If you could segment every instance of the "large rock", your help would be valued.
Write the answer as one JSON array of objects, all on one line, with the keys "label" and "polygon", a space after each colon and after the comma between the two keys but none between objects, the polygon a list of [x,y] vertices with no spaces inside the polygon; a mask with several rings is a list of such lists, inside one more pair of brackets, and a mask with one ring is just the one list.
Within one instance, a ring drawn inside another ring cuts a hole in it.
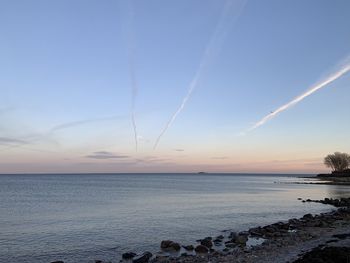
[{"label": "large rock", "polygon": [[209,251],[207,247],[203,245],[199,245],[195,248],[195,252],[197,253],[201,253],[199,254],[204,253],[208,253],[208,251]]},{"label": "large rock", "polygon": [[231,232],[228,237],[229,239],[233,239],[237,237],[238,234],[235,232]]},{"label": "large rock", "polygon": [[188,251],[193,251],[194,250],[194,246],[192,245],[186,245],[188,246],[183,246],[184,249]]},{"label": "large rock", "polygon": [[143,253],[141,256],[138,256],[133,259],[133,263],[148,263],[151,257],[152,257],[152,253],[148,252]]},{"label": "large rock", "polygon": [[181,248],[180,244],[172,241],[170,240],[163,240],[161,243],[161,249],[166,250],[172,250],[179,251]]},{"label": "large rock", "polygon": [[122,254],[122,258],[126,260],[129,260],[135,257],[137,254],[133,252],[127,252]]},{"label": "large rock", "polygon": [[234,239],[235,243],[243,245],[245,245],[248,240],[248,236],[246,235],[239,235]]},{"label": "large rock", "polygon": [[200,241],[202,242],[199,243],[202,243],[200,244],[210,249],[211,247],[212,249],[213,243],[211,240],[211,239],[206,238]]}]

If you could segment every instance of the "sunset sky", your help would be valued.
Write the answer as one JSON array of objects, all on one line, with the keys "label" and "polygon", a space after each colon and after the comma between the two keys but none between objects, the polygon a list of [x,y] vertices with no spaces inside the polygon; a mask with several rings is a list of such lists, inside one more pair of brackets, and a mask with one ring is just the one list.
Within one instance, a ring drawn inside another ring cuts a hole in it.
[{"label": "sunset sky", "polygon": [[[0,173],[139,172],[238,172],[311,173],[327,171],[322,163],[324,155],[337,151],[350,153],[350,72],[343,75],[267,121],[255,129],[251,129],[260,120],[330,76],[349,63],[350,47],[350,0],[267,0],[176,0],[129,0],[81,0],[39,1],[1,0],[0,8]],[[136,127],[137,149],[132,117]]]}]

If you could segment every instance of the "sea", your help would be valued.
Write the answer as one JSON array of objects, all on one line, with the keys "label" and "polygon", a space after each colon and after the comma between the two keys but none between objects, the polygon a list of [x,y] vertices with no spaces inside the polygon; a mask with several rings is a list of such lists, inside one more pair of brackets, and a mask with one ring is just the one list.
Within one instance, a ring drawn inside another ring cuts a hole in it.
[{"label": "sea", "polygon": [[0,262],[14,263],[29,262],[48,263],[59,259],[66,263],[85,262],[93,262],[98,259],[113,262],[120,262],[122,253],[130,251],[138,253],[145,251],[157,252],[161,241],[167,239],[175,241],[184,245],[195,244],[197,239],[218,235],[224,231],[241,231],[254,227],[302,216],[307,213],[318,213],[332,211],[333,207],[317,203],[304,203],[297,199],[320,199],[327,198],[350,197],[350,188],[346,186],[303,184],[299,183],[312,180],[303,178],[308,175],[264,174],[164,174],[22,174],[0,175]]}]

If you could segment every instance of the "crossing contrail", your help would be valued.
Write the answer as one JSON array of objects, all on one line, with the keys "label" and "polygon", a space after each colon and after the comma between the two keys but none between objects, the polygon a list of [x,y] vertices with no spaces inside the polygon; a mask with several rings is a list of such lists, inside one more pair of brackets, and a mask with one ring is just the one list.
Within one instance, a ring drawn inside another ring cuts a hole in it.
[{"label": "crossing contrail", "polygon": [[135,148],[137,152],[138,149],[138,137],[136,121],[135,116],[135,109],[136,101],[138,90],[138,84],[136,76],[135,63],[135,47],[134,24],[134,10],[132,5],[132,1],[129,1],[129,13],[127,27],[128,32],[127,41],[128,41],[127,45],[127,49],[129,66],[129,70],[131,85],[131,120],[133,128],[135,144]]},{"label": "crossing contrail", "polygon": [[348,57],[346,60],[347,63],[343,64],[343,66],[335,72],[331,74],[326,78],[323,81],[319,82],[312,86],[306,91],[289,102],[283,105],[264,117],[250,128],[246,131],[248,132],[253,130],[263,125],[268,121],[272,119],[284,111],[298,103],[315,92],[323,88],[329,84],[333,82],[344,75],[350,71],[350,62]]},{"label": "crossing contrail", "polygon": [[216,53],[218,53],[225,38],[229,30],[233,23],[239,16],[243,8],[246,1],[244,0],[233,1],[231,0],[227,0],[224,7],[220,18],[213,34],[205,49],[205,50],[199,65],[191,81],[187,92],[180,105],[175,112],[168,121],[157,138],[154,145],[154,150],[157,147],[161,138],[166,132],[170,127],[177,117],[185,107],[193,92],[196,88],[203,74],[204,69],[206,69],[210,63],[211,60]]}]

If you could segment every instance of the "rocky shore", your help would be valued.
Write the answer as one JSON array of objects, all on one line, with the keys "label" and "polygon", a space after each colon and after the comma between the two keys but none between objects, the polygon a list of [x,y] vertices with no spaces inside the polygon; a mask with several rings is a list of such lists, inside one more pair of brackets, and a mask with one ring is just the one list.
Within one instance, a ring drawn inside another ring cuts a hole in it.
[{"label": "rocky shore", "polygon": [[[137,256],[134,252],[123,253],[121,262],[144,263],[199,263],[210,262],[214,263],[225,262],[255,263],[270,262],[278,263],[293,262],[297,263],[316,262],[320,263],[325,262],[329,263],[336,262],[350,262],[350,198],[334,199],[325,198],[324,200],[300,200],[303,202],[316,202],[331,205],[337,208],[331,212],[315,215],[307,214],[300,218],[293,218],[287,221],[274,223],[269,225],[256,227],[242,232],[235,232],[223,231],[220,235],[213,237],[208,237],[198,240],[196,244],[183,244],[170,240],[163,240],[160,244],[160,251],[156,253],[146,252]],[[102,261],[96,260],[96,263],[102,263]]]}]

